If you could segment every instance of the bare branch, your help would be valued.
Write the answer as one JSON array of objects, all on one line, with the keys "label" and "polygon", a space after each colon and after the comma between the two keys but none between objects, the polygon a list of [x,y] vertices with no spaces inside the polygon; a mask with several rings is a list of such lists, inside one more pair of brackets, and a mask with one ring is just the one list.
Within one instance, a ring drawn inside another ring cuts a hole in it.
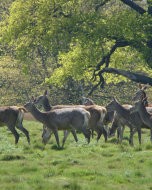
[{"label": "bare branch", "polygon": [[120,41],[117,40],[116,42],[112,47],[110,51],[107,55],[103,56],[102,60],[97,64],[96,70],[99,70],[101,66],[105,64],[105,67],[108,67],[109,65],[111,55],[115,52],[118,47],[122,47],[130,45],[128,44],[130,43],[126,41],[122,41],[118,40]]},{"label": "bare branch", "polygon": [[147,12],[147,11],[131,0],[121,0],[122,2],[129,6],[136,11],[141,14],[143,14]]},{"label": "bare branch", "polygon": [[148,84],[152,86],[152,78],[144,75],[133,72],[122,70],[121,70],[114,68],[106,68],[102,69],[102,70],[98,72],[98,74],[100,78],[100,80],[97,85],[94,86],[89,93],[90,96],[96,88],[97,89],[98,86],[100,85],[102,89],[104,87],[105,81],[103,75],[105,73],[110,73],[114,74],[121,75],[131,80],[132,81],[139,83],[146,84]]},{"label": "bare branch", "polygon": [[152,78],[144,75],[133,72],[122,70],[117,69],[113,68],[105,68],[98,74],[102,74],[101,75],[106,72],[107,73],[111,73],[121,75],[135,82],[139,83],[152,85]]}]

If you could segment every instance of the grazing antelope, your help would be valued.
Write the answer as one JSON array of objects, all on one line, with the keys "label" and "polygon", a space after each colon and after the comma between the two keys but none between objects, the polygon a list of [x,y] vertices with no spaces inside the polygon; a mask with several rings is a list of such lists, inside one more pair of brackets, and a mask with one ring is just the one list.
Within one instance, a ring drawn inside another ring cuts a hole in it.
[{"label": "grazing antelope", "polygon": [[152,114],[149,113],[146,108],[144,104],[144,100],[140,100],[136,102],[134,107],[131,108],[131,112],[134,113],[138,113],[142,121],[145,125],[146,126],[147,126],[146,128],[150,129],[150,133],[151,135],[150,139],[152,143]]},{"label": "grazing antelope", "polygon": [[0,107],[0,126],[7,126],[10,131],[11,131],[15,138],[15,144],[17,144],[19,139],[19,135],[16,130],[15,127],[22,131],[26,136],[27,138],[28,143],[30,144],[30,141],[29,132],[24,128],[22,123],[24,115],[24,112],[26,112],[25,108],[21,107],[13,106],[3,106],[5,107]]},{"label": "grazing antelope", "polygon": [[[87,106],[83,105],[61,105],[51,106],[49,102],[48,96],[47,95],[47,91],[45,91],[44,94],[36,98],[35,97],[34,103],[40,105],[42,105],[44,108],[44,110],[53,110],[65,108],[82,108],[90,112],[91,117],[90,120],[89,126],[92,132],[95,131],[97,132],[97,141],[98,141],[103,133],[105,140],[106,142],[107,140],[107,132],[103,125],[105,116],[106,114],[106,108],[102,106],[94,105]],[[66,133],[67,135],[67,132]]]},{"label": "grazing antelope", "polygon": [[[127,125],[126,120],[122,117],[115,111],[111,112],[113,113],[113,118],[111,127],[109,129],[109,137],[115,136],[114,135],[117,130],[117,136],[118,142],[122,143],[120,142],[122,142],[124,130],[126,125]],[[122,105],[124,108],[129,110],[132,106],[130,105]]]},{"label": "grazing antelope", "polygon": [[[57,143],[58,147],[60,147],[58,132],[58,130],[72,130],[74,129],[79,131],[83,133],[85,137],[88,141],[89,144],[90,140],[90,135],[91,133],[89,127],[90,113],[84,109],[82,108],[67,108],[52,110],[48,112],[42,112],[38,110],[34,104],[35,103],[29,102],[23,106],[30,112],[31,112],[34,117],[40,122],[44,124],[45,128],[44,126],[42,137],[42,142],[46,144],[50,138],[51,134],[51,132],[53,132]],[[66,137],[64,137],[64,138],[62,146],[63,148],[64,144]]]}]

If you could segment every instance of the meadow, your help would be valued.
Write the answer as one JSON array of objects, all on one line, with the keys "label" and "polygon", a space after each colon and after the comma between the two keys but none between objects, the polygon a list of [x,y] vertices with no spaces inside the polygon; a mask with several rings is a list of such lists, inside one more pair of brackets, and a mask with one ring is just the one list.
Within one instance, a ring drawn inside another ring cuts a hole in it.
[{"label": "meadow", "polygon": [[[138,146],[137,133],[134,138],[134,147],[130,147],[128,143],[129,132],[127,128],[125,131],[123,143],[118,145],[116,137],[110,138],[106,144],[102,135],[101,139],[97,143],[95,138],[91,139],[91,143],[87,144],[82,134],[78,134],[79,143],[75,143],[72,135],[70,134],[63,149],[57,149],[54,136],[52,136],[48,144],[44,146],[41,141],[42,124],[32,121],[24,121],[24,127],[30,131],[31,144],[29,146],[25,137],[21,132],[18,145],[14,145],[14,137],[6,127],[1,127],[0,130],[0,189],[3,190],[27,190],[31,189],[36,190],[46,190],[51,189],[62,190],[115,190],[113,189],[122,190],[128,190],[132,189],[137,190],[152,190],[152,145],[150,142],[150,131],[145,129],[142,133],[142,145]],[[64,133],[60,132],[60,141]]]}]

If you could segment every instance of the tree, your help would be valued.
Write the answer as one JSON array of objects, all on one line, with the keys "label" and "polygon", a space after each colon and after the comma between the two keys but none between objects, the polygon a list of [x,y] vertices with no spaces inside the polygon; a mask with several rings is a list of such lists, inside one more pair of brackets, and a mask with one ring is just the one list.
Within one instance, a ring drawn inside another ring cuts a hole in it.
[{"label": "tree", "polygon": [[[41,63],[45,72],[44,78],[47,78],[47,82],[62,86],[71,77],[75,80],[84,80],[88,82],[93,72],[95,81],[93,82],[96,87],[104,84],[104,79],[111,78],[114,80],[111,76],[106,74],[110,72],[125,76],[132,80],[132,76],[136,77],[131,71],[137,72],[142,68],[151,67],[152,39],[151,28],[152,30],[151,4],[151,0],[147,1],[147,5],[142,2],[138,6],[134,1],[128,0],[122,0],[118,1],[112,0],[92,0],[88,1],[84,0],[74,1],[68,1],[63,0],[57,1],[44,0],[34,1],[30,0],[26,1],[20,0],[15,0],[10,7],[10,16],[1,22],[2,26],[1,37],[0,42],[9,45],[15,58],[19,59],[26,64],[25,69],[27,72],[28,64],[26,63]],[[146,80],[141,80],[140,74],[136,74],[137,80],[134,81],[150,82],[151,78],[147,76]],[[129,73],[124,72],[124,70],[128,69]],[[144,72],[149,74],[145,68]],[[128,61],[123,58],[128,57]],[[144,8],[148,6],[147,10]],[[115,78],[118,83],[119,81]]]},{"label": "tree", "polygon": [[[136,37],[135,35],[134,41],[133,39],[122,38],[118,38],[118,40],[116,36],[113,37],[116,38],[115,43],[112,47],[110,51],[104,56],[103,56],[101,60],[97,65],[96,69],[94,73],[94,78],[97,74],[100,78],[100,80],[98,84],[92,89],[90,93],[99,85],[103,86],[104,84],[104,79],[103,74],[106,73],[113,73],[125,76],[131,80],[145,84],[149,84],[152,85],[152,78],[148,77],[138,74],[112,68],[108,68],[110,64],[110,59],[112,55],[116,50],[118,48],[128,46],[135,48],[138,51],[142,53],[144,58],[149,66],[152,67],[151,63],[152,59],[151,60],[152,48],[152,35],[150,31],[152,28],[152,2],[151,0],[147,1],[148,8],[147,11],[132,1],[130,0],[121,0],[122,2],[126,4],[138,13],[139,13],[138,18],[137,16],[136,23],[139,18],[139,22],[143,24],[137,29],[135,33]],[[141,32],[141,29],[144,29],[144,33]],[[101,65],[102,66],[105,65],[105,67],[101,69]],[[141,37],[137,37],[140,33]]]}]

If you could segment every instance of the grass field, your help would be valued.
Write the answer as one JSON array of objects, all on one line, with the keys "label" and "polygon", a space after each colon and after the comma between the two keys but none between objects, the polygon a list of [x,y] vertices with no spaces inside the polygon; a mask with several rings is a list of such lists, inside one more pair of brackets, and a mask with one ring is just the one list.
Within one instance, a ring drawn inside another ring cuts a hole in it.
[{"label": "grass field", "polygon": [[[78,134],[79,142],[75,143],[72,135],[70,134],[65,144],[65,148],[60,150],[56,149],[56,143],[53,135],[49,142],[45,147],[41,142],[41,137],[42,125],[36,122],[26,121],[24,123],[25,128],[29,130],[31,139],[31,145],[27,145],[26,137],[20,132],[20,139],[18,145],[14,145],[14,136],[8,131],[6,127],[0,128],[0,189],[3,190],[47,190],[59,190],[63,189],[68,190],[112,190],[128,190],[132,189],[137,190],[152,190],[152,145],[150,142],[150,131],[145,130],[142,136],[142,146],[138,146],[137,135],[135,135],[134,142],[135,146],[131,148],[128,144],[127,137],[130,135],[127,129],[125,133],[123,142],[121,145],[116,143],[116,138],[109,139],[107,143],[104,143],[103,136],[97,144],[94,138],[88,146],[82,134]],[[63,134],[60,132],[60,139]]]}]

